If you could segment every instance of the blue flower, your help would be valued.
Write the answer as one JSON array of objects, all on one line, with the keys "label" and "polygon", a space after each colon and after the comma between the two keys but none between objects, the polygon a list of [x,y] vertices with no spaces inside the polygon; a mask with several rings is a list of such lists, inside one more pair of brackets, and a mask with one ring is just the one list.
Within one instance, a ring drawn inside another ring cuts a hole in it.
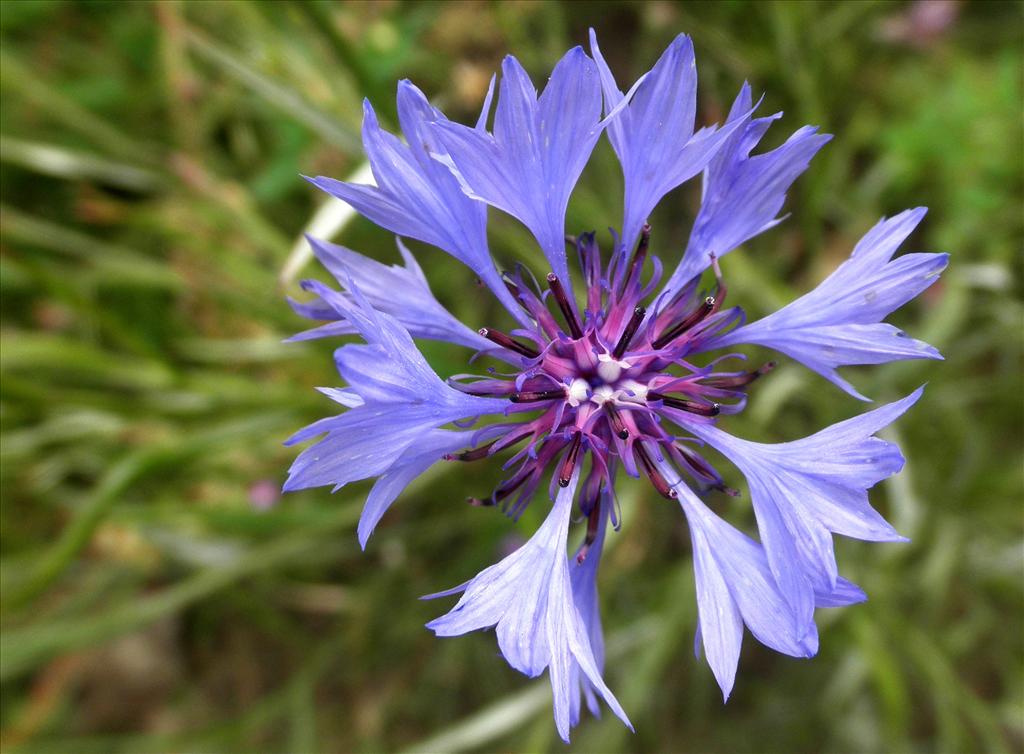
[{"label": "blue flower", "polygon": [[[862,602],[866,594],[838,574],[833,535],[883,542],[906,541],[869,504],[868,489],[903,468],[899,449],[875,435],[918,401],[923,390],[802,439],[773,446],[729,435],[720,419],[744,410],[750,388],[773,369],[774,361],[750,371],[726,367],[737,354],[710,352],[746,343],[767,347],[809,367],[857,398],[863,397],[835,371],[841,366],[940,356],[934,348],[905,336],[882,320],[933,283],[947,263],[946,254],[894,254],[925,214],[915,209],[881,222],[859,242],[848,260],[814,290],[763,319],[747,324],[742,308],[724,305],[727,292],[719,259],[777,223],[789,188],[830,137],[804,126],[773,151],[751,154],[777,115],[756,118],[750,87],[744,83],[723,126],[695,130],[696,72],[692,42],[682,34],[624,95],[590,35],[593,60],[579,47],[562,57],[540,96],[518,60],[505,58],[491,132],[487,130],[494,82],[475,126],[451,123],[408,81],[398,87],[398,110],[406,143],[382,130],[367,103],[362,134],[377,186],[357,186],[319,177],[313,182],[388,230],[440,248],[463,261],[508,309],[510,329],[469,329],[438,303],[412,253],[398,240],[405,266],[387,266],[339,246],[311,239],[313,250],[343,290],[307,280],[311,301],[291,303],[299,314],[324,323],[294,339],[357,335],[366,342],[343,345],[334,356],[345,387],[320,389],[347,410],[299,431],[289,442],[319,439],[297,456],[285,487],[289,490],[376,478],[357,529],[361,546],[406,485],[436,462],[473,462],[500,455],[509,474],[490,495],[469,499],[477,506],[495,506],[516,519],[546,483],[551,504],[544,523],[522,548],[461,585],[430,597],[460,596],[454,608],[427,625],[440,637],[493,628],[504,659],[529,677],[549,672],[557,731],[566,741],[584,706],[598,715],[600,699],[628,726],[627,716],[603,678],[604,648],[598,598],[598,569],[610,523],[617,526],[615,479],[619,472],[648,479],[657,494],[680,505],[692,539],[699,621],[695,646],[702,650],[726,698],[733,688],[745,626],[761,643],[792,657],[813,657],[819,645],[814,610]],[[594,233],[565,236],[565,214],[572,191],[601,134],[607,133],[624,176],[622,231],[604,258]],[[649,213],[672,189],[703,172],[702,204],[680,263],[661,287],[662,265],[650,251]],[[487,246],[487,204],[517,218],[530,230],[549,264],[543,291],[522,267],[499,274]],[[704,504],[705,495],[737,495],[703,454],[709,445],[742,471],[749,489],[760,541],[733,527]],[[504,362],[500,369],[441,380],[418,351],[414,337],[443,341]],[[573,558],[567,555],[574,509],[587,520]],[[581,298],[575,296],[567,247],[579,259]],[[699,293],[699,279],[711,266],[715,287]]]}]

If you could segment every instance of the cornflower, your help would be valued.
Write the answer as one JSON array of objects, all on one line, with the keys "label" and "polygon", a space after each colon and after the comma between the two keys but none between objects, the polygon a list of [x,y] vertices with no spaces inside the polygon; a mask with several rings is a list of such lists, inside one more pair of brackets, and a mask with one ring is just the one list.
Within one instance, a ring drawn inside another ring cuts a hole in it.
[{"label": "cornflower", "polygon": [[[618,87],[591,31],[591,58],[578,46],[561,58],[540,96],[516,58],[505,58],[492,129],[488,130],[495,80],[475,126],[452,123],[408,80],[397,85],[398,114],[405,142],[381,129],[369,101],[364,106],[363,143],[377,185],[357,185],[319,176],[312,183],[396,235],[405,266],[386,266],[346,248],[310,238],[316,256],[339,281],[342,291],[312,280],[302,284],[316,299],[292,305],[303,316],[327,322],[294,338],[358,335],[366,342],[343,345],[334,357],[346,387],[320,389],[348,410],[305,427],[288,442],[320,439],[300,453],[290,470],[286,491],[376,478],[357,526],[361,547],[402,489],[432,465],[504,457],[508,477],[488,496],[469,499],[476,506],[495,506],[517,519],[545,483],[551,504],[543,524],[522,547],[461,585],[429,597],[461,595],[453,609],[426,625],[441,637],[494,627],[503,657],[529,677],[549,670],[556,728],[566,742],[584,703],[597,715],[599,697],[631,728],[627,715],[603,679],[604,649],[596,577],[608,528],[620,524],[614,484],[619,473],[647,479],[658,495],[681,506],[692,540],[698,611],[697,640],[727,700],[734,683],[744,626],[763,644],[793,657],[811,657],[819,648],[814,610],[864,601],[864,591],[838,574],[832,534],[873,541],[906,541],[869,503],[867,489],[903,467],[898,447],[874,436],[920,399],[921,387],[907,397],[795,441],[771,445],[736,438],[718,426],[722,418],[744,410],[749,388],[773,370],[774,360],[753,369],[737,369],[735,351],[709,359],[710,352],[755,343],[814,370],[853,397],[868,400],[835,371],[842,366],[942,356],[882,320],[933,283],[947,264],[947,254],[894,254],[926,213],[917,208],[880,221],[820,286],[762,319],[747,324],[743,310],[729,302],[720,260],[776,223],[788,189],[830,137],[804,126],[773,150],[750,155],[779,113],[755,118],[750,86],[744,83],[723,126],[695,129],[697,76],[692,41],[681,34],[627,94]],[[593,232],[566,237],[565,214],[572,190],[602,133],[607,135],[623,169],[624,199],[621,229],[605,257]],[[435,299],[403,236],[438,247],[464,263],[490,290],[510,315],[503,328],[464,326]],[[702,202],[681,260],[664,282],[647,219],[665,194],[701,173]],[[518,218],[532,234],[549,265],[541,284],[523,266],[499,273],[487,247],[487,205]],[[701,498],[716,491],[737,497],[702,451],[709,445],[731,461],[746,478],[760,536],[756,541],[715,514]],[[504,363],[484,374],[439,378],[416,347],[415,338],[439,339]],[[566,552],[575,511],[586,521],[572,557]],[[710,267],[714,285],[701,291],[700,278]],[[497,419],[475,430],[469,428],[483,416]],[[571,256],[580,264],[576,280],[568,268]]]}]

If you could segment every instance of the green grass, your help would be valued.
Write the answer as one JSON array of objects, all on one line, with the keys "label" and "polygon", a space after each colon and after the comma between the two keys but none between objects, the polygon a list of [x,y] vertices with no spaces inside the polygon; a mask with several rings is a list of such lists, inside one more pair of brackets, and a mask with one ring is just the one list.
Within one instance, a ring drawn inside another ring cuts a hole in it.
[{"label": "green grass", "polygon": [[[623,79],[640,75],[679,30],[694,35],[701,77],[701,119],[720,120],[744,77],[766,96],[763,112],[786,111],[766,140],[770,147],[807,121],[837,135],[790,194],[788,221],[725,260],[731,295],[760,315],[822,280],[876,219],[922,203],[932,209],[908,250],[950,251],[952,264],[940,283],[893,320],[940,348],[947,360],[849,371],[863,393],[889,401],[928,381],[926,396],[890,433],[908,456],[907,470],[872,493],[910,545],[838,544],[840,565],[872,598],[864,605],[822,614],[822,652],[809,663],[775,655],[748,638],[733,699],[725,707],[709,670],[691,654],[696,612],[687,534],[681,515],[641,486],[624,487],[624,524],[604,562],[600,581],[610,658],[607,677],[638,728],[634,737],[610,715],[581,724],[570,748],[577,751],[1021,751],[1023,746],[1022,453],[1022,6],[1015,3],[965,3],[951,26],[932,37],[907,39],[897,25],[912,6],[886,3],[348,3],[76,3],[55,1],[0,4],[0,309],[2,313],[0,743],[8,752],[283,751],[559,751],[545,679],[530,682],[504,665],[489,634],[438,641],[422,625],[444,608],[416,597],[466,580],[531,531],[542,511],[532,509],[519,526],[462,502],[493,484],[496,468],[438,466],[406,492],[362,554],[353,531],[368,484],[289,495],[264,512],[251,505],[255,485],[279,487],[294,451],[280,444],[291,431],[333,410],[313,386],[335,384],[330,343],[280,344],[303,325],[284,303],[302,276],[322,276],[297,241],[325,202],[299,174],[349,175],[361,168],[359,130],[363,95],[392,123],[394,81],[408,75],[455,118],[471,119],[504,52],[515,52],[540,83],[560,53],[596,26],[608,59]],[[764,382],[730,430],[763,441],[794,438],[865,409],[813,374],[787,363]],[[472,327],[505,321],[463,268],[437,251],[416,248],[437,296]],[[601,146],[570,205],[571,230],[618,224],[621,180],[609,148]],[[685,239],[696,203],[692,187],[671,196],[653,219],[656,251],[671,260]],[[540,258],[521,228],[492,212],[492,243],[499,260]],[[359,218],[336,233],[345,244],[378,258],[396,260],[392,239]],[[428,342],[423,349],[441,374],[463,371],[465,354]],[[735,524],[752,524],[743,498],[714,503]]]}]

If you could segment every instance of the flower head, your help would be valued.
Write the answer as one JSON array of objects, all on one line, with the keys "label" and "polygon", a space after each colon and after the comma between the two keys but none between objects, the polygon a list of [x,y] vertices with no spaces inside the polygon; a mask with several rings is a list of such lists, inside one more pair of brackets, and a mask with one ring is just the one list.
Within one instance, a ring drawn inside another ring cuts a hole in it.
[{"label": "flower head", "polygon": [[[777,115],[755,119],[750,87],[744,84],[724,125],[694,131],[696,74],[692,43],[682,34],[626,95],[619,89],[591,34],[591,58],[579,47],[563,56],[540,96],[516,59],[504,60],[492,132],[487,130],[491,93],[476,126],[447,121],[408,81],[398,85],[399,114],[407,145],[381,129],[367,104],[363,140],[378,186],[356,186],[321,177],[312,181],[392,232],[436,245],[467,264],[507,308],[510,321],[472,331],[435,300],[417,263],[399,240],[406,267],[387,267],[347,249],[311,239],[314,251],[344,289],[306,282],[314,301],[292,304],[301,315],[328,322],[296,338],[359,334],[367,343],[340,347],[335,358],[347,388],[322,390],[348,410],[303,429],[291,441],[322,438],[298,455],[285,489],[347,483],[377,476],[357,529],[363,547],[386,510],[410,481],[436,462],[467,463],[500,456],[509,474],[495,490],[470,501],[518,517],[545,484],[552,503],[544,524],[523,547],[460,586],[432,597],[462,594],[453,609],[427,626],[443,637],[495,626],[499,647],[511,666],[532,677],[549,670],[557,730],[566,741],[584,702],[596,715],[599,697],[629,726],[627,716],[602,677],[604,655],[597,595],[598,565],[609,522],[616,522],[615,481],[618,472],[647,479],[656,494],[680,504],[692,538],[699,612],[699,641],[726,698],[733,687],[744,625],[766,646],[796,657],[812,657],[819,645],[813,610],[864,601],[864,592],[838,574],[832,542],[833,533],[878,542],[904,539],[869,505],[867,490],[904,464],[897,447],[874,436],[919,399],[921,392],[794,442],[766,446],[731,436],[720,420],[745,408],[748,390],[774,368],[774,360],[753,369],[736,369],[737,353],[711,354],[738,344],[759,344],[802,363],[856,397],[863,397],[834,371],[840,366],[940,356],[881,320],[932,283],[947,263],[944,254],[893,255],[925,213],[916,209],[882,221],[859,242],[848,260],[815,290],[751,325],[729,296],[720,258],[776,223],[788,189],[828,138],[804,126],[773,151],[750,155]],[[566,236],[565,211],[574,185],[602,133],[607,133],[622,166],[625,185],[622,233],[603,254],[594,232]],[[681,261],[664,284],[646,217],[669,191],[703,171],[702,205]],[[522,266],[499,274],[486,247],[486,204],[516,217],[531,231],[550,266],[540,283]],[[703,455],[704,444],[719,451],[747,477],[761,542],[727,524],[701,501],[705,494],[739,495]],[[504,362],[482,374],[439,378],[415,347],[414,336],[446,341]],[[567,552],[573,509],[587,521],[573,558]],[[711,289],[699,290],[701,274],[710,266],[715,274]]]}]

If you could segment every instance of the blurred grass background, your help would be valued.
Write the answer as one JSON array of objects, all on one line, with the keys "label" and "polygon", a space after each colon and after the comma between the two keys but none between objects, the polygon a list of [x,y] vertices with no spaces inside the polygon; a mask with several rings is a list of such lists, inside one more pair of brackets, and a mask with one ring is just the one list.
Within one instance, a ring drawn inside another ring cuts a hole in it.
[{"label": "blurred grass background", "polygon": [[[491,488],[498,466],[439,465],[401,498],[363,554],[353,530],[368,484],[277,497],[292,451],[280,443],[291,431],[334,410],[312,387],[335,384],[330,343],[282,345],[282,338],[305,326],[284,303],[299,271],[286,264],[301,232],[325,203],[298,174],[350,175],[360,168],[360,98],[367,95],[391,122],[395,79],[409,76],[455,118],[471,119],[504,52],[516,53],[540,84],[558,57],[593,25],[621,82],[634,81],[678,31],[693,34],[698,55],[701,121],[721,120],[744,77],[767,96],[761,112],[786,111],[767,147],[808,121],[837,135],[789,195],[790,220],[725,260],[731,298],[757,315],[792,299],[824,277],[878,218],[923,203],[932,210],[905,250],[950,251],[953,261],[943,280],[893,320],[941,349],[948,360],[856,370],[851,376],[865,394],[887,401],[929,381],[924,400],[890,432],[909,458],[904,474],[878,487],[872,499],[914,543],[905,546],[838,543],[840,566],[872,596],[866,605],[822,613],[822,653],[811,662],[781,658],[747,638],[736,691],[725,707],[708,668],[691,655],[696,601],[683,516],[639,485],[623,487],[624,526],[603,563],[600,586],[610,650],[607,678],[637,726],[634,737],[611,716],[582,723],[570,748],[579,751],[1022,751],[1022,616],[1022,6],[1016,3],[612,2],[129,3],[52,1],[0,4],[0,186],[2,605],[0,744],[10,752],[283,751],[561,751],[550,716],[548,682],[524,679],[499,660],[491,634],[439,641],[421,626],[445,607],[416,597],[464,581],[527,536],[543,511],[537,504],[518,526],[462,500]],[[810,372],[786,364],[754,391],[749,412],[728,422],[739,435],[776,441],[798,437],[865,409]],[[472,327],[508,323],[462,267],[437,251],[419,254],[438,297]],[[621,182],[614,158],[601,145],[570,206],[570,230],[618,224]],[[655,247],[669,261],[678,256],[697,205],[693,186],[673,194],[654,217]],[[346,246],[396,262],[393,239],[357,218],[336,235]],[[521,228],[492,212],[493,246],[498,259],[540,259]],[[464,370],[465,354],[428,342],[423,348],[442,375]],[[711,503],[739,526],[753,521],[744,498]]]}]

